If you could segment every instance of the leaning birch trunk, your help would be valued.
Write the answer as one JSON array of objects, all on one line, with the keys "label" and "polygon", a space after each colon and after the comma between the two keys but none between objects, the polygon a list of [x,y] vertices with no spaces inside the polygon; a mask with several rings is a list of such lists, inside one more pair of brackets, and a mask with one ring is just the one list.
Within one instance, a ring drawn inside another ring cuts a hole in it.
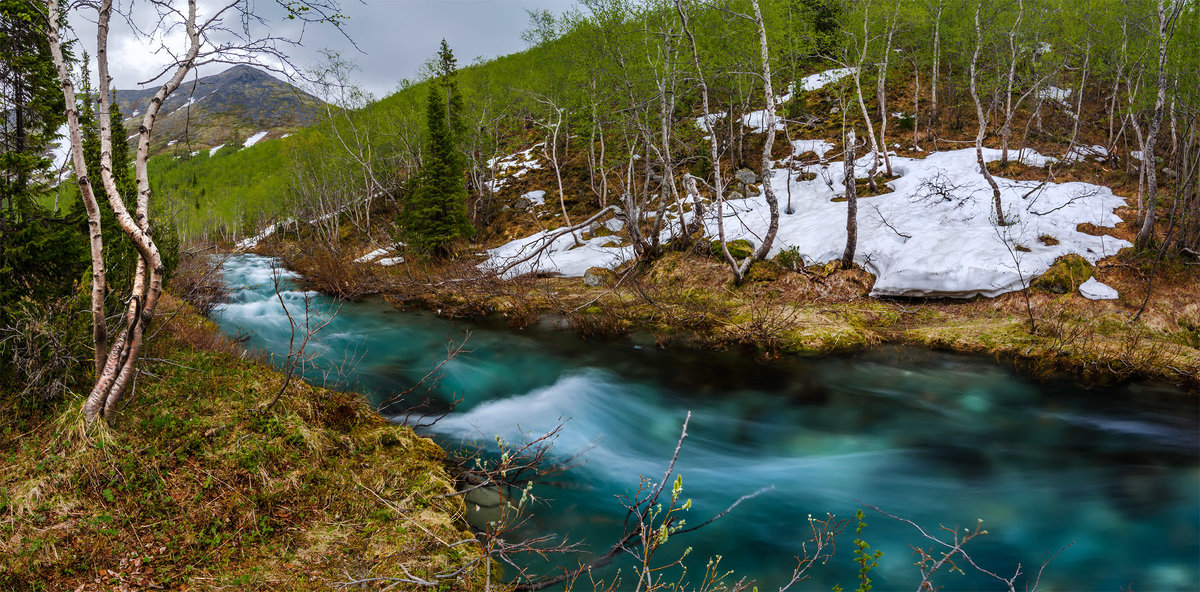
[{"label": "leaning birch trunk", "polygon": [[1146,171],[1146,202],[1145,217],[1136,239],[1136,248],[1141,249],[1147,248],[1152,237],[1158,195],[1157,168],[1155,156],[1157,137],[1163,116],[1167,79],[1166,64],[1169,44],[1175,23],[1183,7],[1183,0],[1176,0],[1169,15],[1164,0],[1157,1],[1159,47],[1157,68],[1157,90],[1153,115],[1148,128],[1142,160]]},{"label": "leaning birch trunk", "polygon": [[754,259],[765,260],[771,249],[779,227],[779,211],[778,202],[771,181],[771,154],[776,134],[775,100],[773,92],[767,35],[758,0],[752,0],[756,24],[759,32],[766,107],[764,121],[767,132],[762,154],[762,171],[763,189],[769,210],[769,226],[761,244],[754,254]]},{"label": "leaning birch trunk", "polygon": [[847,240],[845,249],[840,263],[844,269],[850,269],[853,265],[857,242],[857,191],[855,179],[855,147],[856,139],[852,129],[845,136],[844,184],[846,188],[847,208]]},{"label": "leaning birch trunk", "polygon": [[[547,103],[556,111],[556,121],[553,127],[550,150],[547,153],[545,144],[543,144],[543,154],[551,159],[554,168],[558,189],[560,205],[565,225],[569,227],[572,226],[565,204],[565,196],[557,151],[557,140],[562,122],[562,109],[558,107],[556,103],[551,102]],[[578,235],[573,232],[570,234],[576,247],[583,244]]]},{"label": "leaning birch trunk", "polygon": [[886,136],[888,117],[886,106],[886,79],[889,65],[889,61],[894,34],[897,26],[899,6],[898,4],[890,24],[885,46],[884,57],[878,76],[877,93],[881,122],[879,136],[879,143],[882,148],[882,155],[887,176],[892,178],[893,172],[887,147]]},{"label": "leaning birch trunk", "polygon": [[1009,160],[1009,144],[1011,136],[1011,124],[1013,116],[1013,109],[1012,98],[1017,59],[1017,51],[1015,39],[1023,17],[1024,7],[1023,0],[1018,1],[1019,6],[1018,13],[1012,28],[1008,34],[1010,51],[1005,98],[1005,116],[1004,123],[1001,129],[1001,167],[1007,167]]},{"label": "leaning birch trunk", "polygon": [[99,205],[92,187],[82,149],[82,139],[73,84],[63,55],[59,31],[61,16],[58,0],[50,0],[48,4],[49,19],[48,30],[49,45],[64,94],[73,165],[75,169],[78,184],[87,215],[92,267],[92,315],[95,377],[99,377],[103,370],[108,352],[108,341],[104,307],[105,302],[106,280],[103,256],[103,241]]},{"label": "leaning birch trunk", "polygon": [[688,38],[692,49],[692,60],[701,90],[703,113],[706,131],[710,139],[710,155],[714,177],[714,200],[717,209],[716,216],[718,224],[718,231],[722,254],[733,271],[735,283],[741,283],[744,276],[738,264],[729,251],[726,239],[724,224],[723,204],[724,198],[723,194],[724,186],[720,167],[719,154],[716,135],[712,123],[708,87],[705,81],[699,59],[697,46],[695,38],[690,29],[686,13],[683,8],[681,0],[675,0],[675,5],[680,16],[683,30]]},{"label": "leaning birch trunk", "polygon": [[1091,44],[1089,39],[1085,46],[1085,52],[1084,61],[1082,68],[1079,90],[1074,118],[1074,123],[1072,133],[1066,151],[1064,152],[1063,159],[1067,159],[1076,144],[1080,122],[1082,115],[1082,108],[1090,60]]},{"label": "leaning birch trunk", "polygon": [[938,76],[940,65],[940,23],[943,10],[943,3],[939,0],[935,18],[933,45],[933,54],[930,85],[931,89],[931,98],[930,117],[927,126],[931,128],[934,134],[934,148],[936,151],[936,125],[939,119],[938,114]]},{"label": "leaning birch trunk", "polygon": [[976,108],[979,128],[975,140],[977,163],[983,176],[992,189],[997,224],[1003,226],[1007,224],[1004,218],[999,187],[988,170],[982,151],[982,142],[986,132],[987,120],[978,96],[977,85],[977,64],[982,44],[982,35],[979,17],[982,0],[976,6],[974,18],[976,33],[976,43],[970,67],[970,91]]},{"label": "leaning birch trunk", "polygon": [[869,32],[868,28],[870,3],[868,2],[864,10],[864,24],[863,29],[864,35],[862,46],[857,65],[854,71],[854,80],[857,99],[870,141],[872,152],[872,160],[869,172],[869,186],[872,193],[877,193],[878,189],[875,178],[879,162],[879,147],[873,124],[865,104],[861,82],[861,72],[865,64],[869,43]]}]

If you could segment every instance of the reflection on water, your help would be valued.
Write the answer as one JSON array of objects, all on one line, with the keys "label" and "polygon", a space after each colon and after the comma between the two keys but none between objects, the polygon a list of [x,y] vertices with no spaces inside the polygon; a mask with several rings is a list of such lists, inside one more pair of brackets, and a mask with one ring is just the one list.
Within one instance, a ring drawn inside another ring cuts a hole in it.
[{"label": "reflection on water", "polygon": [[[686,410],[694,413],[678,468],[693,504],[688,521],[697,524],[741,496],[771,484],[776,488],[703,530],[673,539],[662,556],[668,560],[692,546],[691,574],[699,575],[708,556],[723,555],[722,567],[757,579],[761,589],[775,588],[788,577],[801,548],[808,514],[851,516],[855,509],[875,506],[932,528],[973,526],[980,517],[990,533],[969,546],[978,564],[1008,576],[1018,564],[1034,573],[1045,556],[1066,548],[1046,572],[1043,589],[1084,590],[1200,590],[1200,409],[1195,398],[1161,386],[1134,383],[1110,390],[1083,390],[1067,381],[1034,384],[988,359],[896,348],[850,356],[757,363],[732,353],[640,349],[628,343],[588,343],[567,332],[452,322],[424,313],[403,313],[378,300],[345,304],[314,347],[327,365],[358,358],[350,380],[380,401],[411,386],[445,355],[447,341],[471,332],[467,351],[449,363],[434,395],[442,402],[461,400],[455,411],[434,426],[432,435],[449,448],[465,440],[519,439],[522,433],[540,433],[568,420],[555,448],[564,458],[590,446],[583,465],[558,483],[534,491],[552,501],[538,511],[535,527],[588,541],[601,553],[620,531],[623,514],[615,496],[633,491],[640,475],[659,477],[672,451]],[[248,346],[286,355],[288,324],[271,289],[269,259],[241,255],[226,263],[226,280],[240,291],[214,315],[225,332],[251,332]],[[885,554],[872,576],[878,590],[915,587],[918,578],[910,543],[928,547],[911,528],[869,511],[864,539]],[[851,535],[842,538],[839,559],[817,570],[805,589],[854,588]],[[1001,589],[981,576],[946,574],[936,581],[950,589]],[[302,310],[303,292],[291,290],[283,296]],[[329,310],[330,301],[317,296],[318,309]]]}]

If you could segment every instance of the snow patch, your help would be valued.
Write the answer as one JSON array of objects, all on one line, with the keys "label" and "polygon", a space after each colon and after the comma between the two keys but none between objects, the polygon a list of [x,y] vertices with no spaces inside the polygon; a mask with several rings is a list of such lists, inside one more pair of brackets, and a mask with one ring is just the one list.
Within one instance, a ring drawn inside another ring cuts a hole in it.
[{"label": "snow patch", "polygon": [[[804,91],[814,91],[843,78],[855,72],[856,68],[849,67],[828,70],[805,77],[799,83],[799,88]],[[767,126],[767,113],[765,109],[751,112],[743,115],[742,120],[743,125],[755,133],[765,133]],[[696,127],[702,131],[708,132],[708,127],[713,126],[721,119],[727,116],[726,112],[708,114],[707,119],[703,116],[694,119]],[[777,104],[781,105],[790,101],[794,96],[794,91],[797,85],[794,83],[789,85],[787,94],[777,97]],[[777,131],[784,131],[784,125],[782,118],[775,118],[774,123]]]},{"label": "snow patch", "polygon": [[215,153],[225,146],[225,144],[222,144],[217,146],[210,149],[209,152],[209,156],[211,157],[215,155]]},{"label": "snow patch", "polygon": [[806,77],[801,80],[800,86],[801,90],[808,91],[812,91],[817,90],[831,83],[839,80],[854,73],[857,68],[851,67],[847,67],[828,70]]},{"label": "snow patch", "polygon": [[1105,160],[1108,156],[1108,152],[1107,147],[1100,145],[1094,145],[1090,146],[1074,146],[1068,153],[1063,161],[1070,163],[1077,162],[1083,162],[1092,159],[1099,161]]},{"label": "snow patch", "polygon": [[1049,99],[1059,103],[1063,110],[1074,119],[1078,119],[1078,115],[1073,111],[1072,106],[1068,100],[1072,94],[1072,89],[1066,89],[1054,86],[1050,86],[1039,91],[1038,96],[1044,99]]},{"label": "snow patch", "polygon": [[[177,140],[170,140],[172,141],[168,141],[167,146],[169,147],[175,145],[177,142]],[[134,136],[130,136],[129,140],[130,139],[131,139],[137,135],[135,134]]]},{"label": "snow patch", "polygon": [[823,161],[827,153],[835,148],[833,144],[823,140],[796,140],[792,142],[794,155],[798,156],[810,152],[814,153]]},{"label": "snow patch", "polygon": [[1079,291],[1082,296],[1091,300],[1116,300],[1119,296],[1118,291],[1109,286],[1098,281],[1094,277],[1089,279],[1079,286]]},{"label": "snow patch", "polygon": [[383,266],[393,266],[404,262],[404,257],[401,256],[379,259],[376,263]]},{"label": "snow patch", "polygon": [[542,190],[535,190],[522,195],[521,198],[527,200],[532,205],[536,207],[541,206],[545,204],[545,197],[546,191]]},{"label": "snow patch", "polygon": [[254,145],[265,137],[269,132],[267,131],[260,131],[246,139],[244,143],[244,147],[250,147]]},{"label": "snow patch", "polygon": [[380,248],[354,260],[355,263],[367,263],[391,252],[391,248]]},{"label": "snow patch", "polygon": [[[998,178],[1007,226],[996,225],[990,189],[978,171],[973,148],[954,151],[934,153],[925,158],[892,157],[893,170],[900,176],[888,183],[893,192],[859,200],[859,238],[855,261],[877,277],[873,296],[950,297],[994,296],[1019,289],[1047,270],[1059,256],[1074,252],[1093,263],[1132,244],[1111,236],[1093,236],[1075,230],[1082,222],[1110,228],[1122,220],[1112,211],[1126,203],[1108,188],[1085,183],[1046,184]],[[777,168],[769,178],[777,196],[787,196],[790,182],[794,214],[780,216],[777,237],[769,256],[793,246],[807,263],[823,263],[840,258],[846,243],[846,203],[831,201],[846,192],[842,162],[804,166],[802,172],[815,174],[815,179],[803,179]],[[619,247],[615,236],[592,238],[577,247],[569,234],[555,237],[555,231],[543,231],[489,250],[485,268],[499,269],[551,241],[540,257],[511,269],[505,276],[534,272],[579,276],[592,266],[613,267],[633,257],[632,247]],[[765,195],[726,202],[726,232],[729,240],[746,239],[758,245],[770,222]],[[714,207],[702,222],[709,237],[718,235]],[[1028,150],[1022,159],[1038,167],[1052,159]],[[864,177],[872,155],[867,154],[856,162],[856,170]],[[984,149],[985,160],[999,160],[1000,150]],[[1055,237],[1056,245],[1046,245],[1037,240],[1043,235]]]},{"label": "snow patch", "polygon": [[538,143],[523,151],[501,157],[491,158],[487,163],[488,168],[496,171],[495,178],[485,183],[493,193],[504,187],[509,180],[519,178],[532,170],[542,169],[543,165],[538,162],[538,156],[534,154],[534,150],[545,143]]}]

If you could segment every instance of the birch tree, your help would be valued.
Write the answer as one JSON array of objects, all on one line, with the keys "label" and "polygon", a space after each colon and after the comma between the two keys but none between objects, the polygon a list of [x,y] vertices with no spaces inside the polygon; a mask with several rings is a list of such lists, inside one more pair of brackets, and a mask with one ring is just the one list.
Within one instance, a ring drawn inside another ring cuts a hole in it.
[{"label": "birch tree", "polygon": [[[147,164],[154,124],[161,107],[193,69],[207,63],[252,63],[255,57],[265,54],[287,60],[277,45],[286,40],[253,31],[251,25],[264,23],[257,15],[242,11],[245,5],[238,0],[219,5],[202,17],[197,0],[188,0],[183,8],[164,2],[152,1],[130,5],[122,20],[137,22],[139,18],[153,18],[162,32],[178,28],[185,34],[181,47],[168,47],[164,37],[161,54],[172,56],[153,80],[164,80],[150,100],[139,126],[134,164],[137,192],[132,213],[113,178],[113,129],[108,117],[99,117],[100,147],[99,192],[84,160],[82,136],[74,86],[63,49],[66,42],[62,34],[71,13],[95,19],[99,114],[109,114],[112,98],[113,79],[110,73],[109,33],[114,9],[112,0],[89,1],[79,0],[64,6],[60,0],[46,0],[46,32],[64,96],[73,166],[88,216],[93,273],[92,305],[96,379],[83,408],[88,421],[111,417],[120,399],[133,381],[147,329],[152,320],[161,296],[164,271],[162,256],[150,233],[151,195]],[[122,316],[123,328],[110,343],[107,334],[99,328],[103,323],[105,270],[99,220],[99,194],[108,201],[125,236],[139,252],[132,293]],[[291,18],[305,20],[338,22],[337,5],[303,2],[281,4]],[[226,27],[224,19],[240,17],[239,27]],[[144,59],[144,55],[123,55],[117,59]]]},{"label": "birch tree", "polygon": [[1156,153],[1156,144],[1162,121],[1167,89],[1167,65],[1169,48],[1178,18],[1185,4],[1184,0],[1156,0],[1155,22],[1157,31],[1158,52],[1156,66],[1156,75],[1157,79],[1155,101],[1146,137],[1142,160],[1146,173],[1146,211],[1144,220],[1136,239],[1136,246],[1140,249],[1148,248],[1151,240],[1155,221],[1158,193],[1158,185]]}]

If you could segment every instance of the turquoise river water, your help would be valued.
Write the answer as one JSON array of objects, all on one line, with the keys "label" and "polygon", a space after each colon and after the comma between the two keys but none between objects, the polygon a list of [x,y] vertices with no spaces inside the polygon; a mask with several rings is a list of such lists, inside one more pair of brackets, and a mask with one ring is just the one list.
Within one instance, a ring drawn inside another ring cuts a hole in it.
[{"label": "turquoise river water", "polygon": [[[518,331],[499,324],[450,321],[425,312],[400,312],[378,298],[346,304],[309,349],[318,356],[310,381],[338,381],[381,401],[413,384],[445,355],[447,341],[471,332],[466,351],[448,364],[434,394],[439,401],[461,400],[453,412],[425,432],[445,447],[539,433],[567,420],[554,450],[565,459],[586,448],[580,466],[533,491],[551,502],[538,508],[531,529],[568,535],[604,551],[620,531],[623,512],[616,496],[633,492],[641,475],[661,477],[687,411],[693,415],[677,468],[692,504],[687,522],[698,524],[743,495],[773,484],[774,489],[739,506],[728,516],[703,529],[671,539],[660,557],[669,561],[690,547],[689,574],[698,579],[708,557],[722,555],[721,567],[755,579],[761,590],[775,589],[789,577],[805,535],[808,514],[848,516],[866,508],[865,540],[884,553],[872,575],[876,590],[915,589],[920,579],[911,545],[929,546],[913,528],[869,510],[872,505],[927,527],[972,527],[980,517],[990,533],[967,546],[978,564],[1006,576],[1019,564],[1034,573],[1046,556],[1062,551],[1045,571],[1042,590],[1200,590],[1200,405],[1195,395],[1161,385],[1132,383],[1113,388],[1086,390],[1066,380],[1033,382],[991,359],[895,347],[855,355],[756,362],[740,354],[640,347],[635,340],[595,343],[545,325]],[[226,333],[249,335],[248,347],[286,356],[289,326],[272,289],[270,259],[243,254],[226,261],[224,276],[234,293],[213,316]],[[794,589],[857,588],[851,531],[840,538],[838,556]],[[1003,585],[968,571],[967,575],[945,572],[934,581],[948,590],[1002,590]],[[288,282],[282,296],[293,311],[302,311],[305,294]],[[321,313],[333,306],[331,299],[310,293]],[[599,574],[609,578],[618,567],[630,583],[627,560]]]}]

